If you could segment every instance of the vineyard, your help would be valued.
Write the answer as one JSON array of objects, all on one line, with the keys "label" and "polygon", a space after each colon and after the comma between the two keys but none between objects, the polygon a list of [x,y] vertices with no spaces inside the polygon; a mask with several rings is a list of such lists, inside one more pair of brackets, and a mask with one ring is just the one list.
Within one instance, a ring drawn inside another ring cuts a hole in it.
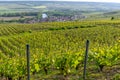
[{"label": "vineyard", "polygon": [[9,24],[0,24],[0,80],[26,80],[27,76],[27,72],[26,65],[27,67],[26,58],[26,44],[30,44],[30,70],[31,80],[82,80],[83,74],[83,66],[86,40],[89,40],[90,42],[88,57],[87,72],[87,80],[120,80],[120,21],[106,21],[102,20],[100,21],[85,21],[77,22],[79,21],[67,22],[47,22],[43,23],[27,24],[19,24],[15,23]]}]

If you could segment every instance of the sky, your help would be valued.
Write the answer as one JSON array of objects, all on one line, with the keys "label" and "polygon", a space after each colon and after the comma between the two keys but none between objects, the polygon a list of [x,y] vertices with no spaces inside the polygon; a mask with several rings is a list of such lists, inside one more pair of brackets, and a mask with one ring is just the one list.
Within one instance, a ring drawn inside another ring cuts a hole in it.
[{"label": "sky", "polygon": [[[120,4],[120,0],[59,0],[62,1],[81,1],[94,2],[119,2]],[[58,0],[53,0],[56,1]]]},{"label": "sky", "polygon": [[94,2],[114,2],[117,3],[115,2],[120,3],[120,0],[0,0],[1,1],[81,1]]}]

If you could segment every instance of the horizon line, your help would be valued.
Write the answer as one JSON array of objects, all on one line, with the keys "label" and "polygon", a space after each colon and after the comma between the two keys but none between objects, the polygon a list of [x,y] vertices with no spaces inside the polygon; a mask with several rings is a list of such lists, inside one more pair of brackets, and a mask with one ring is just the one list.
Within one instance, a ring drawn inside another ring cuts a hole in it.
[{"label": "horizon line", "polygon": [[[62,1],[58,0],[56,1],[46,0],[48,1],[41,0],[41,1],[45,2],[49,1],[54,2],[87,2],[91,3],[89,2],[93,3],[91,2],[95,3],[93,2],[98,3],[120,3],[120,2],[104,2],[100,1],[102,2],[98,1]],[[10,0],[2,1],[0,0],[0,2],[4,2],[11,1],[15,1],[20,2],[21,1],[25,1],[26,0],[20,0],[20,1],[16,0]],[[35,1],[40,1],[38,0],[34,0]],[[30,2],[28,0],[26,1],[28,2]],[[30,1],[34,1],[32,0],[30,0]]]}]

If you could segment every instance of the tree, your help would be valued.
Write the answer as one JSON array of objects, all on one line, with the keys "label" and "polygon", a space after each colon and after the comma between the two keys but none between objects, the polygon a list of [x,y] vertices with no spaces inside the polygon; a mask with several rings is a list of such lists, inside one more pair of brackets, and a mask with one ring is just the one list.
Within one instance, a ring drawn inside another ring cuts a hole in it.
[{"label": "tree", "polygon": [[111,17],[111,20],[114,20],[114,17]]}]

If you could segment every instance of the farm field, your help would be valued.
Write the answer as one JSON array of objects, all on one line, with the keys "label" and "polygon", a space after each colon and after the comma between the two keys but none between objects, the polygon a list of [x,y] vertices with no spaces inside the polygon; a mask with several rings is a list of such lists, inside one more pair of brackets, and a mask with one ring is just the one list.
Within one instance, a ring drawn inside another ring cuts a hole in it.
[{"label": "farm field", "polygon": [[48,22],[29,24],[20,24],[16,23],[6,24],[0,24],[0,80],[26,80],[27,76],[26,77],[27,73],[26,65],[27,67],[26,58],[26,45],[29,44],[30,46],[30,68],[31,80],[82,80],[83,74],[84,59],[86,39],[90,41],[90,43],[88,57],[87,71],[86,80],[120,80],[120,21],[118,20],[97,20],[95,21],[82,21],[60,22]]},{"label": "farm field", "polygon": [[[22,18],[18,17],[0,17],[0,20],[7,20],[5,21],[12,20],[18,20]],[[35,16],[24,16],[24,18],[33,18]]]}]

